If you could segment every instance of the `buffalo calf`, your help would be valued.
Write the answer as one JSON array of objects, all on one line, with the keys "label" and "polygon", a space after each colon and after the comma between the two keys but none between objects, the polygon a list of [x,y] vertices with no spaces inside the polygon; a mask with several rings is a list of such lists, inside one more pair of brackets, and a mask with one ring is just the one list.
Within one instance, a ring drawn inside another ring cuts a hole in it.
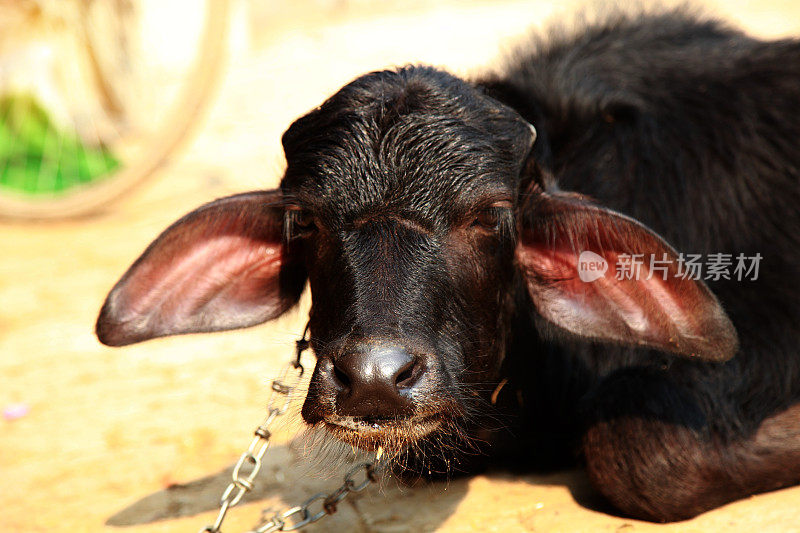
[{"label": "buffalo calf", "polygon": [[247,327],[275,318],[295,304],[308,281],[313,301],[310,316],[311,344],[318,358],[302,412],[303,420],[344,442],[367,450],[381,448],[402,468],[472,470],[511,459],[516,466],[557,467],[582,459],[597,489],[624,514],[659,521],[680,520],[746,495],[800,482],[800,41],[761,42],[719,23],[674,11],[647,15],[614,15],[575,34],[556,33],[525,46],[486,78],[468,82],[435,68],[416,66],[370,73],[355,80],[292,125],[282,138],[288,167],[278,189],[241,194],[209,203],[179,220],[154,241],[111,291],[98,319],[97,334],[104,344],[123,345],[161,336]]}]

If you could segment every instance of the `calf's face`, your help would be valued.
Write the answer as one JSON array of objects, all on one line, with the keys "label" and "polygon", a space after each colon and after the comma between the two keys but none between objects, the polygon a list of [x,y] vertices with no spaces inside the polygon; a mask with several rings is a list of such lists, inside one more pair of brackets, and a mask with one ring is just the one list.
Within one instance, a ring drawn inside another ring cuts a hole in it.
[{"label": "calf's face", "polygon": [[552,328],[593,339],[653,347],[679,354],[721,360],[731,356],[736,348],[736,333],[711,292],[700,282],[682,279],[616,280],[613,271],[589,284],[579,280],[577,263],[580,252],[590,250],[611,261],[622,254],[647,253],[675,257],[675,252],[657,236],[637,222],[571,194],[557,192],[529,158],[536,132],[519,115],[461,80],[437,70],[421,67],[369,74],[352,82],[315,110],[295,122],[282,138],[288,166],[279,190],[248,193],[215,201],[189,214],[162,233],[111,291],[98,320],[97,335],[106,344],[121,345],[166,335],[244,327],[270,320],[294,305],[308,280],[312,296],[310,319],[311,343],[318,358],[302,413],[307,424],[325,427],[341,440],[367,449],[379,446],[398,450],[433,432],[450,432],[472,413],[476,393],[498,382],[519,290]]},{"label": "calf's face", "polygon": [[293,125],[283,138],[288,167],[281,188],[288,215],[286,231],[289,243],[302,249],[313,299],[310,326],[318,361],[302,414],[309,424],[325,424],[336,435],[363,445],[418,436],[465,412],[464,384],[493,380],[502,359],[512,292],[516,201],[521,167],[533,141],[533,130],[510,110],[448,77],[431,81],[381,73],[359,79]]}]

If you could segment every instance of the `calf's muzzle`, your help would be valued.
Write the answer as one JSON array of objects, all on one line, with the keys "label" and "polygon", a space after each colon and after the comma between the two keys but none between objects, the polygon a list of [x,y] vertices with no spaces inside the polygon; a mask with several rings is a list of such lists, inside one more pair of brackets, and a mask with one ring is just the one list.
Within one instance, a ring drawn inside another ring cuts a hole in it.
[{"label": "calf's muzzle", "polygon": [[319,361],[319,371],[316,377],[318,386],[322,394],[335,397],[335,413],[340,416],[367,418],[392,418],[408,416],[413,413],[413,393],[424,372],[421,360],[404,347],[394,343],[369,341],[352,345],[342,354],[335,358],[324,356]]}]

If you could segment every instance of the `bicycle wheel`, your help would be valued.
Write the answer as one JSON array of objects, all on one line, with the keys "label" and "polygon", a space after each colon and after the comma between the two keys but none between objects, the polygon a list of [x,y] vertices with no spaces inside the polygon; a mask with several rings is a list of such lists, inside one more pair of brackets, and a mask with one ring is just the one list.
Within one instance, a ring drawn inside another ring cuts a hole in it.
[{"label": "bicycle wheel", "polygon": [[0,195],[0,216],[32,220],[53,219],[91,214],[145,180],[186,137],[208,103],[223,63],[229,14],[228,0],[42,0],[36,1],[0,0]]}]

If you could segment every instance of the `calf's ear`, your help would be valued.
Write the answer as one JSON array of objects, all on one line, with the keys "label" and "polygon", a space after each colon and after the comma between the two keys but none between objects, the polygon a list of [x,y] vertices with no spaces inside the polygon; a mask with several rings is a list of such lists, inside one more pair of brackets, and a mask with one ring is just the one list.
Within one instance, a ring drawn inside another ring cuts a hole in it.
[{"label": "calf's ear", "polygon": [[225,330],[252,326],[277,317],[296,303],[304,287],[306,275],[297,253],[290,250],[282,239],[284,211],[279,190],[245,193],[217,200],[201,207],[180,219],[160,235],[122,277],[108,295],[97,320],[96,331],[99,341],[112,346],[120,346],[169,335]]},{"label": "calf's ear", "polygon": [[[530,196],[521,211],[520,234],[516,255],[530,294],[538,311],[547,321],[582,337],[659,349],[680,355],[710,361],[723,361],[732,358],[738,349],[737,335],[733,325],[715,297],[705,284],[679,272],[678,254],[658,235],[634,219],[593,204],[578,194],[540,192]],[[651,272],[651,257],[656,261]]]}]

